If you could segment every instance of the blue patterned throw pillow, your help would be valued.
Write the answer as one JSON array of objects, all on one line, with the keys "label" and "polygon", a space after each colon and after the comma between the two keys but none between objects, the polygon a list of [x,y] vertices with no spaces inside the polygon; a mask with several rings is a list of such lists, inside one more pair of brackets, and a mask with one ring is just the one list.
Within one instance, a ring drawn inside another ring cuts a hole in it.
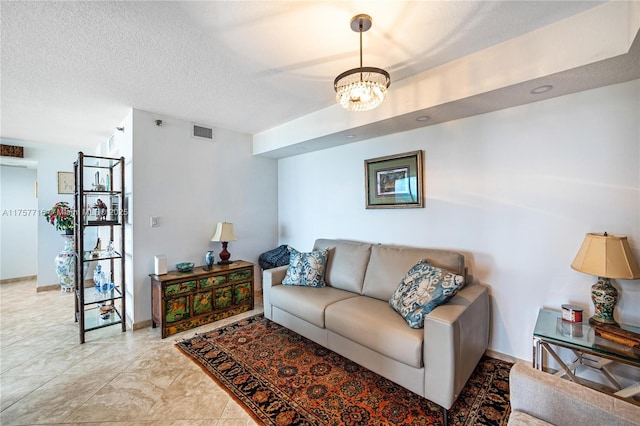
[{"label": "blue patterned throw pillow", "polygon": [[449,301],[464,284],[464,277],[431,265],[424,258],[411,268],[402,280],[389,301],[390,306],[403,317],[411,328],[424,328],[424,317],[437,307]]},{"label": "blue patterned throw pillow", "polygon": [[318,251],[313,251],[309,253],[302,253],[289,246],[290,255],[289,264],[284,280],[282,282],[283,285],[292,285],[314,287],[323,287],[326,285],[325,280],[325,273],[329,249],[325,249]]}]

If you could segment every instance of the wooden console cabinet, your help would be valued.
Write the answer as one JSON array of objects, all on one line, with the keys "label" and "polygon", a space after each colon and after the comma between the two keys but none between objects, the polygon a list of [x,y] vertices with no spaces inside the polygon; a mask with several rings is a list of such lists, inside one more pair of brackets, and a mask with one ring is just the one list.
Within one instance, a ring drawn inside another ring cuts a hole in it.
[{"label": "wooden console cabinet", "polygon": [[152,324],[154,328],[160,325],[162,338],[209,323],[251,310],[254,306],[254,265],[249,262],[237,260],[228,265],[215,265],[208,271],[201,266],[195,268],[190,272],[171,271],[163,275],[151,274],[152,318]]}]

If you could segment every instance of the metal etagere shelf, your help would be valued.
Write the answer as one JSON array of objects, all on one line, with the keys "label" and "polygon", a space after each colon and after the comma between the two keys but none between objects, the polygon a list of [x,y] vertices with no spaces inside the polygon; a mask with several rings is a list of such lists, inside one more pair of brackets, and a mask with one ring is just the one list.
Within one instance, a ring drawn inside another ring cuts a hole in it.
[{"label": "metal etagere shelf", "polygon": [[[75,280],[75,319],[79,324],[79,333],[80,343],[85,343],[85,332],[120,324],[123,332],[126,332],[125,299],[125,258],[124,195],[124,157],[116,158],[86,155],[79,151],[77,160],[74,164],[75,188],[74,196],[75,218],[75,245],[76,257]],[[107,281],[105,288],[96,289],[94,281],[84,276],[99,266]],[[108,248],[102,247],[102,239],[108,239]]]}]

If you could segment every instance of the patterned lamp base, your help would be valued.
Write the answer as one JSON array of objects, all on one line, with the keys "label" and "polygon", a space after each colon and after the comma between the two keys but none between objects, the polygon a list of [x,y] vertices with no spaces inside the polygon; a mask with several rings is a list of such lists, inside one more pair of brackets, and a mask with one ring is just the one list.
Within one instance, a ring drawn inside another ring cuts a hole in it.
[{"label": "patterned lamp base", "polygon": [[614,309],[618,299],[618,291],[610,283],[609,278],[605,278],[599,277],[599,281],[591,287],[591,296],[595,309],[595,313],[590,319],[590,323],[599,324],[617,324],[613,316]]}]

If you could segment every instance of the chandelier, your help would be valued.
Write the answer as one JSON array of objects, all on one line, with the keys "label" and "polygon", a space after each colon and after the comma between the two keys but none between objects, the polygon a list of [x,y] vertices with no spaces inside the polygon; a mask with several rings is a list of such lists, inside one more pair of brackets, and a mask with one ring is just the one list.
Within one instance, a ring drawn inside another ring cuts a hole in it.
[{"label": "chandelier", "polygon": [[350,111],[365,111],[373,109],[380,105],[386,97],[387,89],[390,84],[390,77],[388,72],[379,68],[362,66],[362,33],[370,29],[372,25],[372,20],[370,16],[363,14],[359,14],[352,18],[350,26],[353,31],[359,32],[360,36],[360,67],[348,70],[337,76],[334,82],[334,86],[336,93],[336,101],[344,108]]}]

